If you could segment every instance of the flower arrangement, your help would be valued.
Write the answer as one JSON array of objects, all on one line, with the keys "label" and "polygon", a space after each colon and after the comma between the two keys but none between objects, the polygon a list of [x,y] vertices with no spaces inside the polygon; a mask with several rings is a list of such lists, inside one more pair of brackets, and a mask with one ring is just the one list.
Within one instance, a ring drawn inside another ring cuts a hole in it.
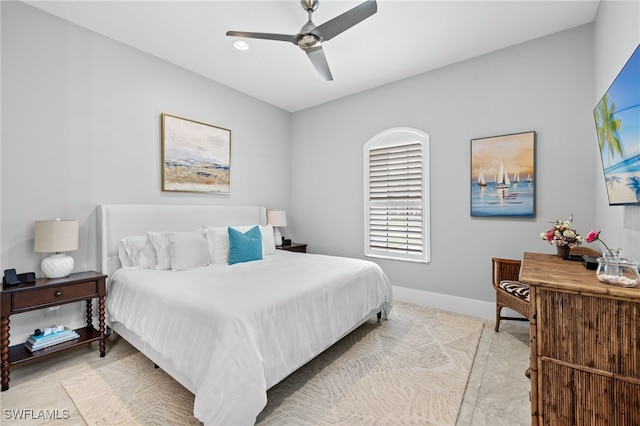
[{"label": "flower arrangement", "polygon": [[573,219],[573,215],[571,215],[569,220],[567,221],[556,220],[555,222],[549,222],[554,226],[549,230],[540,234],[541,239],[545,240],[550,244],[558,246],[568,246],[571,248],[578,246],[583,242],[583,238],[578,234],[576,230],[571,228]]}]

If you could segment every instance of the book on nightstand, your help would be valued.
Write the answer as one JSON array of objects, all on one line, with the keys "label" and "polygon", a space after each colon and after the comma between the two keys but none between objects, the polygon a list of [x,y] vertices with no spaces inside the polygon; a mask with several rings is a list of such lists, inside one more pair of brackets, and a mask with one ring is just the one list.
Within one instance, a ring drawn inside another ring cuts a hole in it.
[{"label": "book on nightstand", "polygon": [[25,343],[25,347],[31,352],[46,348],[50,346],[54,345],[78,338],[79,334],[73,330],[63,327],[58,327],[54,328],[46,329],[44,333],[30,335]]}]

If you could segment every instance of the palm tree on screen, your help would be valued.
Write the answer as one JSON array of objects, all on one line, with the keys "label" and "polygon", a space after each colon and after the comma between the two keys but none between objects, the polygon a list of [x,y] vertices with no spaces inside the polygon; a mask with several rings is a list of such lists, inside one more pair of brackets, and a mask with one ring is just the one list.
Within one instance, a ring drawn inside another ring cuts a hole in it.
[{"label": "palm tree on screen", "polygon": [[616,153],[620,153],[621,158],[624,154],[622,144],[620,140],[619,131],[622,126],[622,121],[618,118],[614,118],[615,108],[615,103],[608,104],[608,93],[605,94],[594,112],[599,140],[599,145],[601,153],[606,142],[608,149],[608,165],[610,166],[612,160]]}]

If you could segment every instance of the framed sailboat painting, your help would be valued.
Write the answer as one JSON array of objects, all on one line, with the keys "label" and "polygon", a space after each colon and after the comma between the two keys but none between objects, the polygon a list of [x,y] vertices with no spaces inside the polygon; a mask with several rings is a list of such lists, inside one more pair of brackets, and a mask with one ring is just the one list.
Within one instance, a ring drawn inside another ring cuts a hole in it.
[{"label": "framed sailboat painting", "polygon": [[471,216],[486,217],[504,216],[509,217],[535,217],[535,131],[482,138],[471,139],[471,195],[470,199],[471,211]]}]

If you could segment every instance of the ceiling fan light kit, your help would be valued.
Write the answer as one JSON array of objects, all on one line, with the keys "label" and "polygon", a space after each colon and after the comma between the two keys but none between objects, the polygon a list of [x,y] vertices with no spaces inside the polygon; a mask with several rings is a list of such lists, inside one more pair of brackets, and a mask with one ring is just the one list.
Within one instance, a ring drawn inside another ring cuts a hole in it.
[{"label": "ceiling fan light kit", "polygon": [[249,32],[229,31],[225,35],[230,36],[262,39],[291,42],[306,52],[317,73],[326,81],[334,80],[322,48],[322,43],[329,40],[369,17],[377,12],[377,5],[375,0],[369,0],[318,26],[312,22],[312,13],[319,7],[319,0],[301,0],[302,7],[308,12],[308,21],[302,27],[299,33],[294,35]]},{"label": "ceiling fan light kit", "polygon": [[234,47],[238,50],[245,51],[243,50],[248,50],[249,46],[248,43],[245,42],[240,40],[236,40],[233,44]]}]

